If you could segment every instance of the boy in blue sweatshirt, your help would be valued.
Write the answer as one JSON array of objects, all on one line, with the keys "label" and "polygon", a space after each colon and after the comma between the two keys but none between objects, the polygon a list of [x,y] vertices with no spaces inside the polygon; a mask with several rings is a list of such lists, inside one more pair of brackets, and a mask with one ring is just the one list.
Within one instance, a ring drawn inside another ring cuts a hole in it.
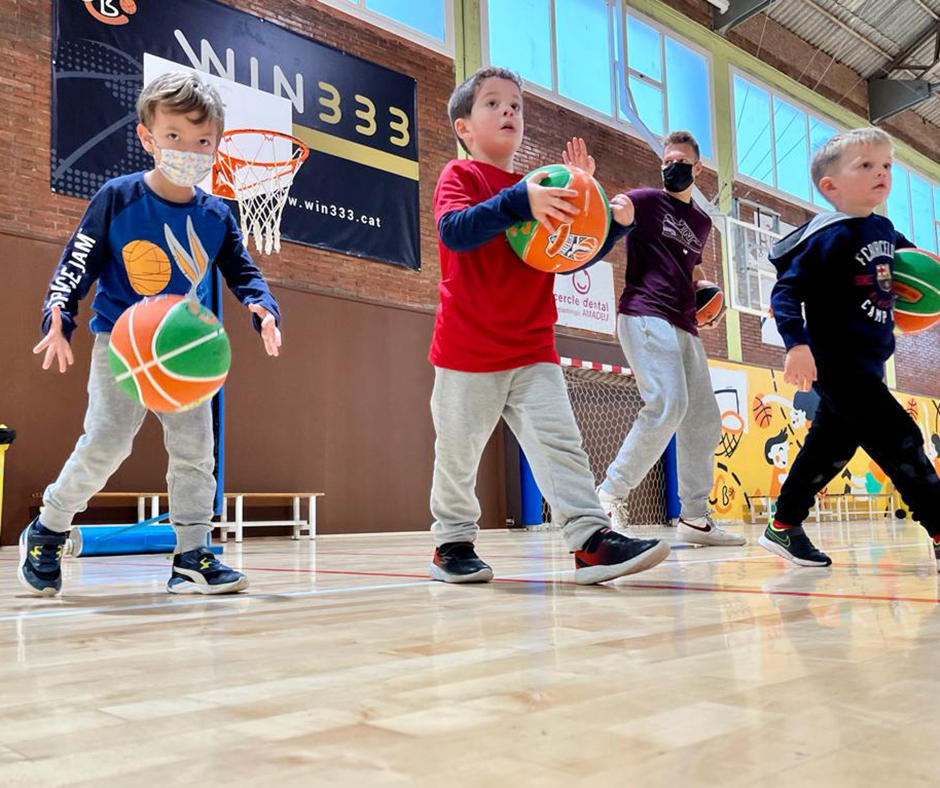
[{"label": "boy in blue sweatshirt", "polygon": [[932,537],[935,560],[940,572],[940,479],[926,456],[920,430],[884,383],[885,362],[894,353],[892,271],[894,250],[914,245],[894,228],[890,220],[872,211],[887,201],[892,181],[893,152],[891,138],[878,128],[864,128],[839,133],[817,151],[812,162],[812,180],[837,212],[820,214],[773,246],[770,258],[779,275],[770,300],[777,325],[787,349],[784,379],[804,392],[814,387],[820,398],[816,417],[779,495],[775,520],[758,540],[764,548],[801,566],[829,566],[832,560],[813,545],[801,526],[817,496],[862,447],[891,479],[916,518]]},{"label": "boy in blue sweatshirt", "polygon": [[[280,344],[279,309],[262,275],[246,251],[236,221],[225,203],[195,187],[211,170],[224,122],[224,103],[214,88],[187,71],[160,76],[146,86],[138,99],[138,136],[144,149],[154,157],[154,169],[108,180],[91,200],[80,225],[67,244],[50,285],[43,312],[43,338],[33,351],[44,354],[43,370],[56,363],[62,373],[74,362],[69,342],[76,323],[79,302],[97,282],[90,327],[95,336],[88,387],[88,403],[83,434],[56,481],[45,489],[41,513],[21,533],[19,579],[31,593],[52,597],[61,591],[61,558],[73,518],[103,486],[128,455],[147,410],[120,391],[109,368],[108,349],[111,328],[125,310],[148,295],[191,293],[206,303],[212,286],[207,268],[216,264],[236,298],[249,309],[269,355],[277,356]],[[162,423],[169,462],[167,476],[170,516],[178,540],[167,591],[178,594],[221,594],[241,591],[249,586],[246,576],[222,564],[206,546],[215,498],[212,419],[209,401],[184,411],[156,414]],[[152,270],[140,271],[130,251],[145,243],[163,264]]]}]

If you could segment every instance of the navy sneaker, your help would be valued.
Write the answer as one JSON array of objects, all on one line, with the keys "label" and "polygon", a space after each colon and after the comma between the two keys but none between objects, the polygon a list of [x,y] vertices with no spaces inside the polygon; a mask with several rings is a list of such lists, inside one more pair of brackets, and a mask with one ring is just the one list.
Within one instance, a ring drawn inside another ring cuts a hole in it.
[{"label": "navy sneaker", "polygon": [[831,566],[832,562],[828,556],[817,549],[806,534],[802,526],[784,528],[776,528],[770,523],[759,540],[759,544],[769,551],[792,562],[798,566],[817,567]]},{"label": "navy sneaker", "polygon": [[21,582],[31,593],[41,596],[55,596],[60,592],[62,579],[61,574],[61,562],[69,532],[61,533],[52,531],[42,526],[37,516],[22,532],[19,541],[20,563],[18,569],[18,576]]},{"label": "navy sneaker", "polygon": [[493,577],[492,568],[480,559],[476,553],[472,542],[453,542],[440,545],[435,551],[434,557],[429,569],[430,577],[434,580],[450,583],[489,582]]},{"label": "navy sneaker", "polygon": [[630,538],[608,528],[603,528],[593,534],[582,548],[574,553],[575,559],[575,582],[579,584],[595,584],[614,579],[618,577],[643,571],[659,564],[669,555],[670,549],[668,544],[662,541]]},{"label": "navy sneaker", "polygon": [[247,588],[249,584],[248,578],[243,574],[222,564],[207,546],[174,555],[172,574],[167,584],[167,591],[176,594],[222,594],[239,592]]}]

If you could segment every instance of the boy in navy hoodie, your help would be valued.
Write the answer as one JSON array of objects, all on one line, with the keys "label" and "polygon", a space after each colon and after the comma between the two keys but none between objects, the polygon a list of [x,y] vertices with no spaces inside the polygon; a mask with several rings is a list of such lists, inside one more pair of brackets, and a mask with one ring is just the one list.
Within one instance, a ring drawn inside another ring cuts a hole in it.
[{"label": "boy in navy hoodie", "polygon": [[919,428],[884,384],[884,365],[895,349],[892,280],[894,250],[914,245],[873,209],[887,201],[892,181],[893,152],[891,138],[878,128],[864,128],[839,133],[817,151],[812,164],[813,181],[837,212],[820,214],[776,244],[769,257],[779,273],[770,303],[787,350],[784,379],[804,391],[814,388],[821,399],[813,424],[780,493],[775,519],[758,541],[767,549],[801,566],[829,566],[832,560],[813,545],[801,527],[817,494],[842,471],[860,446],[882,467],[932,538],[935,558],[940,572],[940,479],[926,456]]},{"label": "boy in navy hoodie", "polygon": [[[236,220],[224,202],[195,187],[210,172],[224,124],[224,103],[215,89],[188,71],[157,76],[139,96],[137,134],[144,149],[154,157],[154,169],[108,180],[91,200],[82,221],[65,248],[46,297],[43,312],[43,338],[33,351],[44,355],[43,370],[56,365],[63,374],[74,361],[70,343],[81,299],[97,284],[90,327],[95,336],[88,387],[88,401],[83,434],[58,477],[44,492],[41,513],[21,533],[18,577],[31,594],[57,596],[62,586],[61,559],[74,515],[82,511],[128,455],[148,410],[122,394],[109,368],[108,349],[111,328],[125,310],[148,295],[193,293],[206,304],[211,288],[210,265],[216,265],[237,299],[249,309],[269,355],[279,355],[279,306],[245,248]],[[176,594],[219,594],[240,592],[249,586],[247,576],[221,563],[205,544],[212,527],[215,488],[211,404],[207,401],[187,410],[155,414],[162,423],[168,457],[169,514],[178,540],[166,591]],[[144,244],[163,266],[142,271],[134,265],[131,250]]]}]

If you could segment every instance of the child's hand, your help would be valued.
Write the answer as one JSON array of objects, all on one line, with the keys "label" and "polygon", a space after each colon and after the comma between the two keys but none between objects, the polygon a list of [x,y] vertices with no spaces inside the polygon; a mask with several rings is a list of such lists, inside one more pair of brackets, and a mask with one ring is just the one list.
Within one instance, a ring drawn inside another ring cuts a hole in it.
[{"label": "child's hand", "polygon": [[801,391],[809,391],[817,377],[816,365],[811,351],[808,345],[796,345],[787,352],[785,364],[784,377],[785,382],[794,385]]},{"label": "child's hand", "polygon": [[556,229],[552,223],[552,219],[561,224],[569,223],[580,211],[570,200],[579,196],[576,190],[557,187],[544,187],[538,184],[548,177],[548,173],[543,172],[534,174],[527,179],[527,191],[531,210],[535,219],[550,233],[554,233]]},{"label": "child's hand", "polygon": [[568,166],[572,166],[577,167],[585,171],[589,175],[593,176],[596,166],[594,158],[588,154],[585,142],[582,138],[574,138],[567,143],[566,150],[562,152],[563,163]]},{"label": "child's hand", "polygon": [[279,354],[279,349],[281,345],[281,333],[277,327],[274,315],[266,309],[258,304],[248,304],[248,310],[258,317],[261,322],[261,334],[267,355],[277,357]]},{"label": "child's hand", "polygon": [[60,373],[66,372],[67,368],[74,363],[74,359],[69,342],[65,337],[62,328],[62,322],[59,305],[52,306],[50,326],[46,335],[33,349],[34,354],[45,352],[45,356],[43,360],[42,369],[47,371],[52,365],[53,361],[57,360]]},{"label": "child's hand", "polygon": [[610,201],[611,214],[616,222],[624,226],[628,226],[634,223],[635,217],[635,211],[633,201],[625,194],[621,193],[614,196]]}]

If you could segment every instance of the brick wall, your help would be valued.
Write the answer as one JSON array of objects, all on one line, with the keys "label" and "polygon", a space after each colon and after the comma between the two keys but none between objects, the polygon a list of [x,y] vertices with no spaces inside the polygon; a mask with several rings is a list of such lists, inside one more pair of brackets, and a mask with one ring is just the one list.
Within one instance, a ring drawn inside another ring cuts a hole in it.
[{"label": "brick wall", "polygon": [[[438,273],[437,242],[430,209],[434,185],[444,163],[455,155],[455,143],[446,118],[446,102],[454,82],[453,61],[312,0],[225,0],[226,4],[257,15],[306,36],[415,77],[418,84],[418,140],[420,159],[422,271],[416,272],[287,243],[281,255],[264,259],[264,268],[273,283],[296,289],[340,295],[426,311],[435,308]],[[51,0],[0,0],[0,98],[6,111],[0,117],[0,166],[5,182],[0,198],[0,217],[4,233],[63,243],[84,211],[85,202],[49,192]],[[614,129],[532,95],[526,95],[526,138],[517,164],[523,170],[558,160],[563,141],[576,134],[585,137],[598,163],[598,177],[610,195],[634,187],[659,183],[659,166],[645,144]],[[731,41],[755,53],[763,31],[760,57],[791,76],[802,77],[803,82],[832,98],[866,115],[866,94],[857,74],[820,56],[812,59],[814,49],[772,22],[760,15],[731,32]],[[937,336],[931,333],[899,342],[898,363],[900,387],[940,395],[940,385],[920,359],[930,358],[935,369]],[[910,112],[888,123],[889,130],[930,155],[940,146],[940,129],[924,124]],[[742,315],[744,361],[780,367],[783,354],[760,343],[759,320]],[[808,213],[768,194],[740,185],[734,190],[779,211],[787,222],[800,223]],[[670,5],[710,28],[711,6],[703,0],[673,0]],[[708,277],[723,286],[717,237],[713,237],[704,258]],[[726,358],[725,330],[723,326],[702,336],[710,356]],[[612,254],[616,288],[622,281],[626,257],[621,247]],[[707,171],[699,184],[708,197],[718,188],[715,173]],[[561,328],[561,334],[612,340],[585,332]]]}]

